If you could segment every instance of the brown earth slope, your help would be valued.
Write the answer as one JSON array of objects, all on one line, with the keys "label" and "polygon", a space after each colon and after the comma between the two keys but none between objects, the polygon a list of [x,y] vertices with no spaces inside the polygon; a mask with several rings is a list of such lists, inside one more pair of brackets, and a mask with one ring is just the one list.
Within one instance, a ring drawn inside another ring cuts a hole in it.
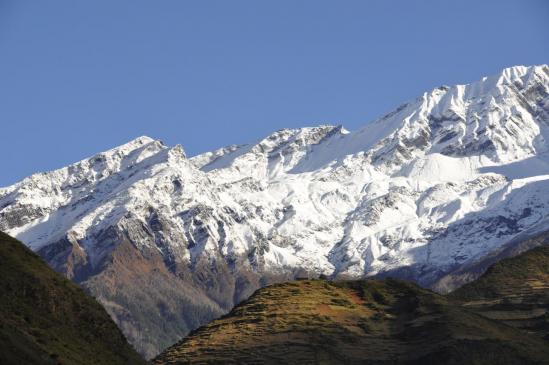
[{"label": "brown earth slope", "polygon": [[300,281],[270,286],[259,290],[250,298],[227,315],[199,329],[179,343],[171,347],[154,360],[155,364],[358,364],[549,364],[549,345],[542,339],[480,315],[447,298],[409,283],[388,279],[383,281],[371,280],[347,282],[329,282],[321,280]]},{"label": "brown earth slope", "polygon": [[[147,359],[154,357],[167,347],[193,330],[228,312],[238,303],[247,298],[258,288],[270,283],[291,280],[299,273],[278,276],[267,274],[258,266],[256,272],[239,257],[230,264],[216,251],[214,260],[205,256],[192,262],[186,259],[176,260],[170,255],[166,256],[156,245],[162,242],[164,248],[171,246],[182,249],[176,255],[185,255],[187,245],[197,245],[199,241],[191,243],[175,229],[169,219],[152,216],[154,231],[134,218],[124,218],[119,225],[111,226],[93,238],[97,250],[103,254],[92,258],[82,248],[81,243],[72,238],[64,238],[55,243],[43,247],[37,252],[53,269],[80,285],[101,303],[137,351]],[[192,224],[203,225],[195,217]],[[202,239],[207,240],[209,236],[205,235]]]}]

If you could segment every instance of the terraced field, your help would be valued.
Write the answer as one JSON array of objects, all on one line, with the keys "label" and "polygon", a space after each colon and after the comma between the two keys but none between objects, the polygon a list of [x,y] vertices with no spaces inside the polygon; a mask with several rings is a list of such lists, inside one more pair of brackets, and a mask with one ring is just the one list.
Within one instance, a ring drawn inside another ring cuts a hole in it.
[{"label": "terraced field", "polygon": [[480,278],[474,282],[464,286],[449,295],[450,298],[462,301],[466,307],[471,309],[486,317],[500,321],[506,324],[523,330],[528,333],[538,335],[549,341],[549,246],[541,246],[516,257],[503,260],[493,266]]}]

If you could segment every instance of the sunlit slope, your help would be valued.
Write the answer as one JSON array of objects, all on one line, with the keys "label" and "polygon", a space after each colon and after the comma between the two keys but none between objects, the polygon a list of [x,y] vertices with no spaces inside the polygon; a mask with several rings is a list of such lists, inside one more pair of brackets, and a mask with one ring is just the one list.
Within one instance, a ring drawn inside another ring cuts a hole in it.
[{"label": "sunlit slope", "polygon": [[191,363],[302,364],[499,364],[535,364],[549,361],[549,346],[539,338],[524,335],[521,331],[481,316],[442,296],[409,283],[389,279],[384,281],[327,282],[322,280],[302,281],[271,286],[257,291],[251,298],[235,308],[230,314],[203,327],[166,351],[155,360],[155,364]]}]

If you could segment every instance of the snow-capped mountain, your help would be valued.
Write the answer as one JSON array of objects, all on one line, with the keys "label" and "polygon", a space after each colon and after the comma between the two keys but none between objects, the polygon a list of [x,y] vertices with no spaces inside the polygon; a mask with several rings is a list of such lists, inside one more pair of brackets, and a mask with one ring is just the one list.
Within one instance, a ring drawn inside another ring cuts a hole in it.
[{"label": "snow-capped mountain", "polygon": [[228,147],[187,159],[181,146],[170,147],[145,136],[59,170],[36,174],[0,191],[0,229],[18,238],[43,256],[55,268],[88,288],[105,306],[133,344],[148,357],[185,335],[189,330],[226,311],[261,285],[302,275],[326,275],[333,278],[396,274],[429,286],[448,271],[490,253],[519,235],[548,228],[549,200],[549,66],[516,66],[471,84],[437,88],[351,133],[338,125],[279,131],[255,143]]}]

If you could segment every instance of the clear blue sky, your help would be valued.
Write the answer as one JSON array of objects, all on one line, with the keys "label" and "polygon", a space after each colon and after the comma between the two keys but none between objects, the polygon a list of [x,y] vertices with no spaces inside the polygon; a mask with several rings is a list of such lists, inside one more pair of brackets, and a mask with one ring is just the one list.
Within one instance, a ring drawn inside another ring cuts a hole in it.
[{"label": "clear blue sky", "polygon": [[190,156],[229,144],[249,142],[282,128],[341,123],[351,131],[425,91],[443,84],[467,83],[515,64],[549,63],[549,0],[534,0],[330,1],[310,0],[266,1],[100,0],[86,1],[64,0],[0,0],[0,186],[8,185],[34,172],[54,169],[143,135],[159,139],[170,145],[181,143]]}]

